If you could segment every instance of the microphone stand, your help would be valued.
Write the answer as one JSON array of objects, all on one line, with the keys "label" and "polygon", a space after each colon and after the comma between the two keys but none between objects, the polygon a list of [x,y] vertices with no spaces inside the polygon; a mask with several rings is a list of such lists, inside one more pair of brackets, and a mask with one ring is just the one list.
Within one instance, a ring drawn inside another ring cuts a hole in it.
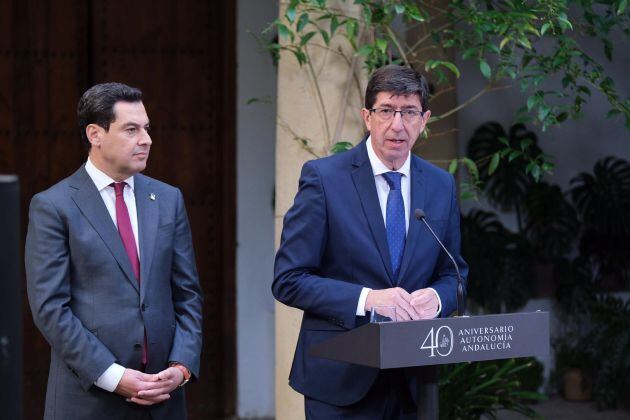
[{"label": "microphone stand", "polygon": [[464,298],[463,284],[462,280],[457,263],[451,254],[441,241],[428,223],[426,219],[426,215],[422,209],[417,209],[413,212],[416,219],[423,222],[429,230],[435,239],[450,259],[455,269],[457,277],[457,316],[460,317],[464,316],[465,307]]}]

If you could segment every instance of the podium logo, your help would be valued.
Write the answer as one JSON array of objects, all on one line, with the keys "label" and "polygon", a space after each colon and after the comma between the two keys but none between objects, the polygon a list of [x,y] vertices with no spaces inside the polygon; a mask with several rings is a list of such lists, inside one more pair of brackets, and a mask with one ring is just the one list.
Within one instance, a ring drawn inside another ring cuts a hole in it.
[{"label": "podium logo", "polygon": [[443,357],[450,355],[453,349],[453,330],[448,326],[441,326],[436,330],[432,327],[424,340],[420,348],[422,350],[430,350],[430,357],[442,356]]}]

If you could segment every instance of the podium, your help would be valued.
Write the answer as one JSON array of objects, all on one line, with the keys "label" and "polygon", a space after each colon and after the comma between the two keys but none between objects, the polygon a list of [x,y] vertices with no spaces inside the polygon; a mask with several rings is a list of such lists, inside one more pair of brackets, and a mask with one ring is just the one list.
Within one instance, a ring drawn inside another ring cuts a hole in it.
[{"label": "podium", "polygon": [[437,366],[443,364],[536,356],[542,357],[549,355],[549,313],[539,311],[531,313],[523,313],[446,318],[400,322],[371,323],[338,335],[331,339],[313,346],[309,350],[312,356],[383,369],[402,368],[413,368],[417,381],[418,420],[437,420],[439,411]]}]

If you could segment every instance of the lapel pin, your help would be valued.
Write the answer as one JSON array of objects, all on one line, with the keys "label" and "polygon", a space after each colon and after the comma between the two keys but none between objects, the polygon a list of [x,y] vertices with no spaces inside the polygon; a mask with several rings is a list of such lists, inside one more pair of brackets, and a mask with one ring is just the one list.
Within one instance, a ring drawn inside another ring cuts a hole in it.
[{"label": "lapel pin", "polygon": [[149,198],[151,199],[149,200],[155,201],[156,199],[156,195],[154,193],[150,193]]}]

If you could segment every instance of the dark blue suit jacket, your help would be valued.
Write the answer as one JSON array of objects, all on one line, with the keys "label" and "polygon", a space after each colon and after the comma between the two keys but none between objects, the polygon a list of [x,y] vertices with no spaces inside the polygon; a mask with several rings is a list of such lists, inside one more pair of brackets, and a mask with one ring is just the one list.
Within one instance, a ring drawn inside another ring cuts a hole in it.
[{"label": "dark blue suit jacket", "polygon": [[377,369],[312,357],[307,350],[314,344],[366,323],[369,317],[356,317],[357,304],[362,288],[383,289],[398,286],[410,292],[431,286],[439,294],[442,304],[441,316],[449,316],[456,308],[456,274],[450,262],[425,226],[413,218],[413,209],[423,209],[433,229],[457,260],[462,276],[466,278],[467,266],[460,255],[460,214],[456,198],[456,189],[453,176],[412,154],[410,171],[411,195],[411,218],[398,281],[393,279],[385,228],[365,140],[350,151],[305,163],[303,167],[294,204],[285,216],[280,248],[276,255],[275,276],[272,288],[275,297],[283,303],[303,310],[304,314],[290,377],[290,385],[301,394],[335,405],[348,405],[358,401],[365,395],[377,376]]}]

